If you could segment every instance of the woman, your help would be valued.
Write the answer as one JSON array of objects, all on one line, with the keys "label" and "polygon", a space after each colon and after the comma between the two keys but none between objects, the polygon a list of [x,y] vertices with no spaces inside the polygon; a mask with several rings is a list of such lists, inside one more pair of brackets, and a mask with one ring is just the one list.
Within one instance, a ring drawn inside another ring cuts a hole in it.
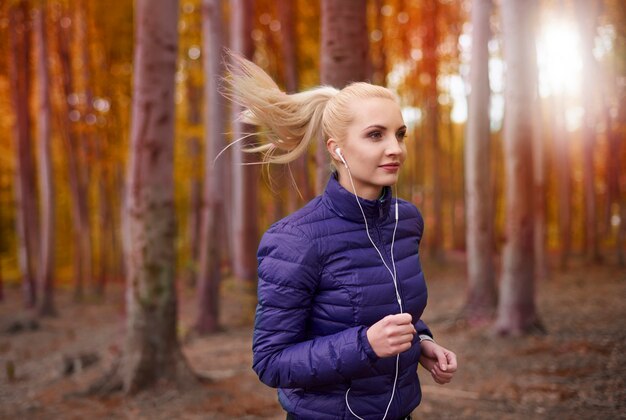
[{"label": "woman", "polygon": [[266,73],[249,61],[234,56],[237,66],[230,71],[228,97],[246,108],[241,117],[247,122],[266,127],[268,143],[253,150],[265,152],[268,162],[287,163],[302,155],[314,138],[323,137],[335,168],[324,193],[299,210],[271,226],[262,238],[258,252],[258,298],[253,341],[253,367],[262,382],[278,389],[279,401],[290,419],[393,419],[408,418],[421,399],[417,369],[418,361],[429,371],[436,382],[443,384],[450,381],[457,367],[455,354],[434,342],[431,332],[420,318],[426,305],[427,293],[418,253],[423,230],[423,218],[412,204],[391,195],[406,154],[406,130],[397,99],[389,89],[365,83],[354,83],[340,90],[329,87],[321,87],[293,95],[284,94]]}]

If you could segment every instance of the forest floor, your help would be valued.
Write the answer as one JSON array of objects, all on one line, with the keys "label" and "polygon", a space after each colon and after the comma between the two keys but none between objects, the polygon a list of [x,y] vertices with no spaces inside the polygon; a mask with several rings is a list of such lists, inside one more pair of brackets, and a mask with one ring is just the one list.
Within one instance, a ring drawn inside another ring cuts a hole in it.
[{"label": "forest floor", "polygon": [[[548,334],[509,338],[493,337],[489,328],[470,328],[455,320],[464,301],[465,285],[464,263],[452,257],[443,267],[425,265],[429,291],[429,304],[424,317],[440,343],[457,352],[460,368],[452,384],[438,386],[422,369],[423,401],[413,414],[436,419],[611,419],[626,418],[626,366],[622,359],[626,353],[626,272],[613,266],[577,266],[564,273],[553,272],[550,280],[537,285],[537,307]],[[13,419],[261,419],[283,419],[284,415],[277,402],[275,391],[260,383],[251,368],[251,344],[253,295],[238,293],[228,282],[224,288],[222,309],[223,331],[209,337],[193,337],[188,334],[196,311],[193,292],[185,287],[181,294],[179,330],[185,354],[194,370],[212,379],[192,389],[183,391],[164,386],[129,397],[117,393],[107,397],[83,397],[75,395],[106,372],[122,346],[124,310],[122,285],[110,285],[105,302],[74,303],[70,291],[60,290],[57,294],[58,317],[30,323],[31,315],[22,309],[20,291],[17,287],[5,289],[5,300],[0,305],[0,418]],[[76,359],[91,354],[94,363],[89,365],[90,357],[83,357],[83,363],[63,361]],[[22,321],[20,331],[15,321]]]}]

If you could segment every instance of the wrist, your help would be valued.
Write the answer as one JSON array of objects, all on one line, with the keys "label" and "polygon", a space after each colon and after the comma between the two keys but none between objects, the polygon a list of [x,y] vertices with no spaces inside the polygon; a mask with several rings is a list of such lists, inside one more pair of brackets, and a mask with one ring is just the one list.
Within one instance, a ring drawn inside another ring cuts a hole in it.
[{"label": "wrist", "polygon": [[376,361],[379,357],[375,351],[370,340],[369,328],[362,328],[361,333],[360,331],[359,337],[362,343],[363,348],[368,357],[372,361]]},{"label": "wrist", "polygon": [[435,343],[434,339],[430,336],[426,334],[421,334],[418,336],[419,338],[420,343],[424,341],[429,341]]}]

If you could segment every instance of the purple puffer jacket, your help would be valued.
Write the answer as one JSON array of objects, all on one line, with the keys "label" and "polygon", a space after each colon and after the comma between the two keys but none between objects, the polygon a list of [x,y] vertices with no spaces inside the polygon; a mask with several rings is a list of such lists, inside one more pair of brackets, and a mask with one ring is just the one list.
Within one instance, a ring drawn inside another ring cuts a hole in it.
[{"label": "purple puffer jacket", "polygon": [[[399,313],[393,281],[367,237],[363,217],[354,196],[340,185],[335,176],[331,178],[323,195],[314,199],[303,208],[273,225],[263,236],[258,253],[258,300],[253,341],[253,368],[263,383],[278,388],[279,400],[284,409],[299,419],[354,419],[346,404],[346,392],[349,388],[348,401],[352,410],[363,419],[382,419],[391,395],[394,381],[396,357],[379,358],[369,344],[366,334],[367,328],[387,315]],[[394,251],[399,291],[405,311],[412,315],[418,334],[432,334],[420,319],[427,302],[427,292],[418,252],[423,230],[423,219],[414,205],[399,199],[399,221],[396,233]],[[417,371],[420,349],[419,340],[416,334],[411,348],[401,354],[395,395],[386,419],[395,419],[408,415],[420,403],[421,394]],[[391,269],[391,246],[395,217],[390,188],[386,188],[383,197],[378,200],[360,199],[369,225],[370,234]]]}]

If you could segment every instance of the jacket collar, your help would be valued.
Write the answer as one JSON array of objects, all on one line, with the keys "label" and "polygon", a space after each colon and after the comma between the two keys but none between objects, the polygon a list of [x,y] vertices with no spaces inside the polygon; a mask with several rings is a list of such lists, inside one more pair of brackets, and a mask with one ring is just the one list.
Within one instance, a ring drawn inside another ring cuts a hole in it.
[{"label": "jacket collar", "polygon": [[[337,172],[333,172],[331,175],[322,198],[326,205],[341,217],[358,222],[363,222],[363,216],[354,195],[339,184]],[[364,213],[368,221],[381,221],[386,219],[389,214],[392,198],[391,187],[385,186],[381,198],[374,200],[370,200],[358,197]]]}]

